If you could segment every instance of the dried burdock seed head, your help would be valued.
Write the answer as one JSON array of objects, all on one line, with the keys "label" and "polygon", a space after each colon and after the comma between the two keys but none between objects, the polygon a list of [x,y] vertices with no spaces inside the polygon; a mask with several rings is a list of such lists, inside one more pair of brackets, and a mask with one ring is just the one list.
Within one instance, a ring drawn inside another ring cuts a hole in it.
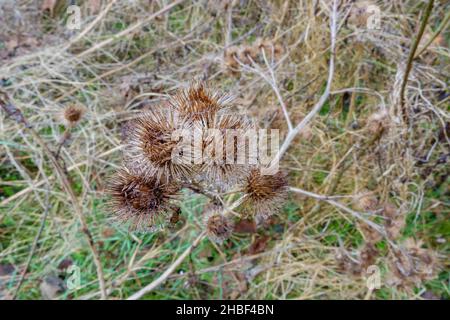
[{"label": "dried burdock seed head", "polygon": [[113,220],[122,223],[129,224],[129,228],[134,231],[151,231],[155,230],[162,225],[167,222],[169,212],[174,208],[172,202],[178,195],[178,186],[171,184],[164,184],[154,178],[153,179],[135,175],[125,168],[123,168],[116,173],[111,180],[108,190],[111,197],[110,206],[113,213]]},{"label": "dried burdock seed head", "polygon": [[232,115],[224,114],[226,115],[216,115],[209,125],[201,124],[199,130],[202,130],[202,170],[204,179],[220,188],[227,187],[234,184],[244,177],[248,175],[251,167],[250,163],[256,164],[256,154],[249,147],[250,139],[254,137],[256,133],[254,123],[249,119],[243,116],[234,114]]},{"label": "dried burdock seed head", "polygon": [[279,60],[284,52],[283,46],[278,43],[274,43],[272,40],[266,39],[258,38],[254,43],[252,47],[254,48],[252,49],[258,52],[258,54],[262,54],[260,50],[264,50],[264,53],[269,60],[273,58],[275,60]]},{"label": "dried burdock seed head", "polygon": [[61,112],[60,116],[61,120],[65,126],[70,126],[72,127],[78,124],[81,119],[82,119],[86,112],[86,108],[84,106],[80,105],[67,105]]},{"label": "dried burdock seed head", "polygon": [[[171,108],[157,108],[142,113],[138,118],[133,120],[132,125],[129,129],[128,139],[125,153],[127,166],[133,171],[149,177],[154,177],[158,180],[162,179],[166,181],[188,177],[192,174],[193,167],[190,164],[180,160],[180,154],[183,150],[184,139],[182,139],[183,130],[187,130],[189,126],[189,122],[181,118],[177,112]],[[188,159],[188,155],[184,155]]]},{"label": "dried burdock seed head", "polygon": [[287,198],[288,192],[288,185],[286,177],[284,173],[280,171],[272,175],[262,175],[259,169],[251,169],[251,171],[244,186],[244,192],[246,193],[246,197],[244,201],[244,213],[256,215],[262,218],[266,218],[278,212],[283,205]]},{"label": "dried burdock seed head", "polygon": [[231,221],[224,215],[218,210],[211,210],[206,213],[204,217],[204,224],[207,236],[210,240],[219,243],[221,243],[230,237],[232,233],[233,229],[233,225]]},{"label": "dried burdock seed head", "polygon": [[232,97],[221,93],[210,88],[203,82],[199,81],[191,84],[189,88],[179,91],[175,96],[171,98],[170,103],[177,111],[181,117],[194,121],[204,121],[204,119],[209,120],[215,116],[218,111],[225,109],[232,99]]},{"label": "dried burdock seed head", "polygon": [[254,46],[245,46],[241,47],[238,53],[238,59],[244,64],[251,64],[252,60],[255,61],[257,58],[259,54],[259,49]]}]

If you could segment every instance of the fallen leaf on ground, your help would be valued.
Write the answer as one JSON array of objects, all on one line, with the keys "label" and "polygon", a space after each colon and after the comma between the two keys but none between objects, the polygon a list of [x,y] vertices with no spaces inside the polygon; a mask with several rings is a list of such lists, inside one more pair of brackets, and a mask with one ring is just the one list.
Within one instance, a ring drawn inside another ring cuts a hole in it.
[{"label": "fallen leaf on ground", "polygon": [[254,220],[241,219],[238,223],[237,222],[234,228],[234,231],[238,233],[255,233],[256,231],[256,224]]},{"label": "fallen leaf on ground", "polygon": [[267,247],[270,237],[266,236],[260,236],[262,237],[258,237],[254,240],[249,249],[249,254],[252,255],[260,253],[265,251]]},{"label": "fallen leaf on ground", "polygon": [[73,260],[71,258],[68,258],[64,259],[59,263],[58,268],[59,270],[64,271],[70,267],[73,263]]},{"label": "fallen leaf on ground", "polygon": [[15,267],[11,264],[10,263],[6,263],[4,264],[0,264],[0,277],[11,275],[15,271]]},{"label": "fallen leaf on ground", "polygon": [[42,298],[48,300],[52,300],[54,299],[61,294],[66,290],[66,286],[63,280],[62,280],[56,276],[52,275],[48,275],[42,282],[40,286],[40,290],[41,292]]}]

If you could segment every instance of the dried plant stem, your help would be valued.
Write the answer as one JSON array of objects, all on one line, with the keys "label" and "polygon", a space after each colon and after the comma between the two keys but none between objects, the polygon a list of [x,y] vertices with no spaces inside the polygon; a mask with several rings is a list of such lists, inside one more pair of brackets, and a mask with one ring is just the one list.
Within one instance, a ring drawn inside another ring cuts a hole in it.
[{"label": "dried plant stem", "polygon": [[[293,130],[293,126],[287,110],[287,108],[282,97],[278,88],[276,77],[274,73],[273,69],[268,62],[264,49],[261,49],[263,58],[268,69],[271,77],[271,81],[270,82],[268,78],[266,80],[272,87],[279,101],[283,113],[288,126],[288,130],[291,131]],[[273,52],[272,55],[273,57]]]},{"label": "dried plant stem", "polygon": [[86,237],[92,254],[95,265],[96,265],[98,278],[102,299],[106,299],[106,289],[103,271],[99,257],[92,235],[89,230],[87,223],[78,200],[65,172],[54,155],[39,135],[28,122],[19,109],[10,103],[7,98],[3,99],[0,96],[0,105],[10,117],[18,123],[24,125],[31,135],[43,150],[50,160],[57,173],[63,188],[68,194],[75,212],[82,226],[82,230]]},{"label": "dried plant stem", "polygon": [[382,228],[378,225],[362,216],[359,212],[357,212],[334,200],[332,200],[332,197],[321,195],[307,191],[302,189],[291,187],[290,186],[290,190],[293,192],[301,194],[318,200],[324,201],[336,207],[341,209],[346,212],[349,213],[356,218],[364,222],[370,226],[384,236],[386,235],[386,234]]},{"label": "dried plant stem", "polygon": [[330,21],[331,43],[330,51],[329,72],[326,87],[324,92],[318,101],[312,109],[302,120],[294,129],[288,131],[287,135],[277,154],[272,161],[272,165],[276,165],[280,161],[282,157],[289,147],[294,139],[308,124],[319,111],[320,111],[327,100],[330,94],[331,88],[331,84],[333,79],[334,73],[334,68],[335,52],[337,29],[337,1],[335,0],[333,3],[333,7]]},{"label": "dried plant stem", "polygon": [[[166,270],[162,275],[152,282],[132,295],[126,300],[136,300],[140,298],[147,293],[151,291],[164,282],[171,274],[175,270],[177,266],[181,264],[187,256],[189,256],[192,251],[206,236],[206,231],[202,231],[192,243]],[[224,214],[230,213],[241,204],[245,197],[241,197],[229,206],[224,206]]]},{"label": "dried plant stem", "polygon": [[140,299],[144,295],[152,290],[164,282],[172,273],[184,260],[185,258],[189,256],[192,251],[201,241],[205,236],[205,232],[202,232],[184,252],[170,265],[170,267],[165,270],[163,274],[162,274],[155,280],[129,297],[127,300],[135,300]]},{"label": "dried plant stem", "polygon": [[93,257],[94,262],[96,266],[98,279],[101,292],[102,292],[101,296],[102,300],[107,298],[105,287],[105,283],[103,271],[101,264],[100,258],[93,239],[92,235],[89,230],[84,214],[73,189],[62,167],[60,166],[58,161],[42,139],[34,130],[35,129],[29,128],[31,134],[38,143],[43,149],[51,161],[57,173],[61,183],[63,187],[68,194],[74,208],[74,210],[82,226],[82,231],[85,235],[88,241],[89,246]]},{"label": "dried plant stem", "polygon": [[408,58],[405,71],[403,78],[401,87],[400,92],[400,106],[403,119],[406,125],[410,124],[409,123],[407,111],[405,105],[405,91],[409,76],[412,66],[415,55],[417,49],[424,32],[434,4],[434,0],[429,0],[428,5],[426,9],[417,35],[411,47]]},{"label": "dried plant stem", "polygon": [[89,54],[98,50],[119,38],[123,37],[131,33],[140,28],[151,21],[155,18],[165,13],[171,9],[175,6],[185,1],[186,0],[176,0],[155,13],[151,15],[145,19],[137,22],[126,29],[120,32],[116,35],[114,37],[110,37],[105,40],[86,50],[77,55],[77,58],[81,58]]},{"label": "dried plant stem", "polygon": [[190,181],[192,182],[184,183],[182,186],[191,190],[196,193],[201,194],[207,197],[211,200],[216,204],[223,204],[223,200],[216,194],[207,190],[206,190],[198,183],[194,182]]},{"label": "dried plant stem", "polygon": [[46,206],[43,215],[42,214],[40,225],[37,233],[33,241],[25,266],[20,275],[20,277],[18,282],[12,295],[12,300],[15,300],[26,277],[26,275],[37,247],[37,245],[45,225],[45,223],[47,219],[50,207],[48,202],[49,200],[49,194],[50,190],[47,190],[46,197]]},{"label": "dried plant stem", "polygon": [[[350,102],[349,110],[348,111],[347,116],[344,127],[348,128],[351,122],[352,122],[356,104],[357,90],[354,90],[351,95]],[[361,68],[361,63],[359,63],[360,58],[363,52],[363,50],[361,46],[360,45],[357,50],[354,61],[358,64],[356,68],[354,80],[353,87],[357,87],[360,79],[359,75]]]},{"label": "dried plant stem", "polygon": [[55,154],[55,158],[58,160],[63,146],[70,137],[71,135],[71,128],[69,125],[65,130],[62,137],[57,146],[57,149]]},{"label": "dried plant stem", "polygon": [[[50,190],[47,189],[45,205],[44,213],[43,213],[38,231],[34,239],[24,268],[20,276],[20,278],[12,296],[13,301],[17,296],[23,283],[26,277],[26,274],[28,270],[37,247],[38,242],[43,231],[48,215],[50,207],[49,202],[49,194]],[[70,131],[71,127],[68,127],[64,132],[63,137],[58,144],[57,150],[54,158],[58,161],[59,160],[60,152],[62,147],[66,141],[70,136]]]}]

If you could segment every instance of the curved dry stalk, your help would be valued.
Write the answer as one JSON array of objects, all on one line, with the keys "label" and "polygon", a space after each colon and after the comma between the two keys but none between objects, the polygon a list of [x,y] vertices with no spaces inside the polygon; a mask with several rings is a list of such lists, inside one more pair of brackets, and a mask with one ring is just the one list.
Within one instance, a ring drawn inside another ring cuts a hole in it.
[{"label": "curved dry stalk", "polygon": [[184,260],[192,251],[203,239],[206,233],[204,230],[183,253],[171,264],[169,268],[155,280],[132,295],[126,300],[135,300],[140,299],[144,295],[152,290],[164,282],[172,273]]},{"label": "curved dry stalk", "polygon": [[[24,189],[5,199],[1,202],[0,201],[0,206],[5,206],[18,198],[19,198],[30,192],[31,192],[36,188],[44,184],[47,181],[44,179],[42,179],[31,185],[31,186]],[[113,153],[122,149],[123,147],[124,146],[120,145],[116,147],[115,147],[95,156],[94,159],[100,159],[105,157]],[[72,171],[82,166],[87,164],[89,160],[86,160],[70,166],[67,169],[68,172]],[[52,175],[47,178],[49,180],[55,177]]]},{"label": "curved dry stalk", "polygon": [[401,87],[400,92],[400,107],[402,114],[403,119],[406,125],[409,123],[407,111],[405,105],[405,91],[409,76],[410,70],[411,72],[413,62],[417,48],[423,35],[434,4],[434,0],[429,0],[428,5],[426,9],[417,35],[411,47],[409,54],[405,71],[403,78]]},{"label": "curved dry stalk", "polygon": [[321,195],[301,189],[300,188],[290,187],[290,191],[301,194],[318,200],[324,201],[350,214],[356,218],[364,222],[382,235],[386,237],[386,234],[382,227],[371,221],[362,216],[362,214],[351,209],[347,207],[341,203],[336,201],[332,199],[332,197]]},{"label": "curved dry stalk", "polygon": [[63,51],[69,49],[72,45],[80,40],[96,26],[110,10],[117,0],[111,0],[102,11],[88,26],[75,37],[69,41],[67,45],[61,50]]},{"label": "curved dry stalk", "polygon": [[89,229],[81,207],[66,174],[53,153],[39,135],[29,123],[20,110],[9,101],[10,100],[6,94],[2,94],[0,97],[0,107],[3,108],[7,115],[19,124],[22,124],[31,134],[31,135],[41,147],[50,160],[57,173],[63,188],[68,194],[73,206],[75,212],[82,226],[82,230],[86,237],[96,266],[99,284],[102,295],[101,294],[102,299],[106,299],[106,289],[103,270],[97,249],[96,249],[94,241]]},{"label": "curved dry stalk", "polygon": [[333,79],[335,66],[334,63],[336,54],[335,49],[336,45],[337,25],[337,20],[338,16],[337,9],[337,1],[335,0],[333,3],[333,7],[330,20],[331,44],[330,51],[329,72],[326,87],[324,92],[317,103],[316,103],[312,109],[302,120],[295,128],[289,131],[286,137],[277,154],[272,161],[271,167],[276,167],[278,163],[291,144],[294,139],[309,123],[314,117],[322,108],[325,103],[328,99],[331,89],[331,84]]}]

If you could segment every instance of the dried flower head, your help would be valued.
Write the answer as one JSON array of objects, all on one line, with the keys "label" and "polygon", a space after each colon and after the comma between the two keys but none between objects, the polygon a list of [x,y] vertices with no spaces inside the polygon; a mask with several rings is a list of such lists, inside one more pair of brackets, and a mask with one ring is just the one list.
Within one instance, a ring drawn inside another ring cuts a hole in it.
[{"label": "dried flower head", "polygon": [[129,168],[136,172],[149,177],[156,177],[157,181],[164,178],[166,182],[172,179],[178,179],[188,177],[192,174],[193,167],[183,161],[178,157],[183,150],[187,150],[182,144],[186,142],[182,137],[183,130],[189,128],[189,122],[179,117],[179,114],[171,108],[157,108],[145,112],[138,118],[132,121],[132,125],[126,130],[129,130],[126,152],[126,161]]},{"label": "dried flower head", "polygon": [[248,174],[251,167],[250,162],[256,163],[256,155],[249,151],[249,134],[255,134],[255,125],[248,118],[238,115],[216,115],[209,125],[201,122],[199,130],[202,130],[202,167],[203,177],[209,182],[222,187],[234,184],[240,179]]},{"label": "dried flower head", "polygon": [[244,190],[246,194],[246,197],[244,201],[244,212],[259,216],[263,218],[267,218],[279,210],[287,199],[288,189],[287,179],[284,173],[280,171],[272,175],[262,175],[259,169],[252,169],[244,186]]},{"label": "dried flower head", "polygon": [[218,210],[211,210],[205,214],[204,219],[204,224],[208,238],[213,241],[218,243],[222,243],[222,242],[230,237],[233,230],[233,225],[231,221],[224,215]]},{"label": "dried flower head", "polygon": [[259,38],[254,42],[253,47],[256,52],[261,53],[261,50],[264,50],[264,53],[269,61],[272,59],[277,60],[279,60],[284,52],[283,48],[279,43],[275,43],[273,40]]},{"label": "dried flower head", "polygon": [[129,223],[130,230],[145,231],[152,231],[166,222],[168,213],[174,209],[172,200],[176,198],[179,188],[173,184],[164,184],[154,178],[147,178],[133,174],[128,169],[124,168],[115,173],[111,181],[109,188],[109,193],[112,197],[110,205],[111,209],[114,213],[113,219],[121,223]]},{"label": "dried flower head", "polygon": [[72,104],[65,107],[61,112],[60,116],[61,120],[65,126],[70,126],[72,127],[79,123],[80,120],[82,119],[86,112],[86,108],[84,106],[80,105],[76,105]]},{"label": "dried flower head", "polygon": [[206,87],[208,86],[203,82],[199,81],[194,83],[188,88],[180,91],[170,100],[170,104],[175,108],[181,117],[194,121],[200,121],[209,120],[214,117],[219,110],[223,110],[232,99],[232,97]]}]

